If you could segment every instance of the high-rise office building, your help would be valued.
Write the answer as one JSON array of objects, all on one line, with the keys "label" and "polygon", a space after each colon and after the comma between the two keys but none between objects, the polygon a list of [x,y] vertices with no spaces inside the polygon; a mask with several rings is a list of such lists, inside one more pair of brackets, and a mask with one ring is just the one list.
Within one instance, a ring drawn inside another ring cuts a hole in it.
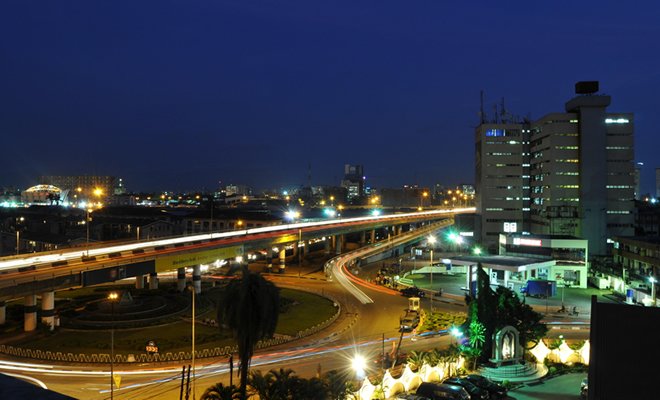
[{"label": "high-rise office building", "polygon": [[347,197],[349,201],[353,199],[362,197],[365,193],[365,180],[363,166],[361,165],[355,165],[345,164],[344,169],[344,177],[341,183],[341,186],[347,189]]},{"label": "high-rise office building", "polygon": [[530,201],[529,188],[530,173],[529,138],[530,132],[528,124],[520,123],[483,123],[476,128],[476,152],[475,156],[476,166],[476,208],[480,223],[481,239],[482,244],[493,249],[497,246],[499,234],[503,232],[529,232],[529,223]]},{"label": "high-rise office building", "polygon": [[[634,179],[633,148],[633,115],[605,112],[611,101],[609,96],[596,94],[598,84],[592,81],[585,90],[582,82],[576,85],[577,96],[566,102],[566,113],[552,113],[528,124],[506,124],[497,126],[483,122],[477,129],[477,208],[481,223],[481,241],[485,246],[494,247],[497,233],[521,231],[536,234],[558,234],[588,238],[591,255],[606,254],[608,237],[633,235]],[[480,155],[492,161],[484,163]],[[498,146],[507,150],[493,150]],[[485,144],[491,150],[483,151]]]}]

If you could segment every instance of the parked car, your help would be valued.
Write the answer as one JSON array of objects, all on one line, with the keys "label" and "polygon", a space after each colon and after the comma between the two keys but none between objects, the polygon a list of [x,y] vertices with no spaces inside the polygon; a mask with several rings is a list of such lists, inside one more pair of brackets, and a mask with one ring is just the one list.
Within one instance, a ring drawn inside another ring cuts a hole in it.
[{"label": "parked car", "polygon": [[425,297],[425,292],[414,285],[413,287],[408,287],[400,290],[403,296],[408,297],[421,297],[419,298]]},{"label": "parked car", "polygon": [[588,395],[588,378],[584,378],[581,383],[580,394],[580,398],[583,399],[587,399]]},{"label": "parked car", "polygon": [[467,391],[461,386],[423,382],[417,389],[416,394],[422,396],[426,397],[432,400],[441,400],[445,399],[454,400],[471,400],[471,398]]},{"label": "parked car", "polygon": [[453,377],[443,381],[443,383],[463,387],[469,394],[472,400],[486,400],[491,398],[488,391],[477,386],[471,383],[471,382],[463,378]]},{"label": "parked car", "polygon": [[399,394],[394,398],[397,400],[432,400],[427,397],[421,396],[422,395],[410,394]]},{"label": "parked car", "polygon": [[487,390],[492,398],[497,399],[506,399],[508,395],[507,394],[507,389],[503,386],[492,381],[487,378],[480,375],[473,374],[465,376],[465,379],[469,381],[476,386],[481,388]]}]

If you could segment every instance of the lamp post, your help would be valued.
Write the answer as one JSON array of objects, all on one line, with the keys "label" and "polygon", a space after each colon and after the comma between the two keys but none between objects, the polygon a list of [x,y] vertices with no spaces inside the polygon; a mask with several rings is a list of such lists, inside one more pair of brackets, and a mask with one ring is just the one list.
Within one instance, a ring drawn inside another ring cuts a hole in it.
[{"label": "lamp post", "polygon": [[656,298],[655,283],[657,283],[657,279],[653,276],[652,276],[650,277],[649,278],[649,282],[650,282],[652,286],[651,289],[651,293],[652,303],[655,308],[656,304]]},{"label": "lamp post", "polygon": [[17,229],[16,232],[16,254],[19,255],[20,251],[20,230]]},{"label": "lamp post", "polygon": [[452,337],[456,339],[452,340],[452,344],[453,344],[455,340],[457,344],[458,339],[463,336],[463,332],[459,329],[453,326],[450,332]]},{"label": "lamp post", "polygon": [[89,251],[90,231],[90,222],[91,224],[90,213],[94,210],[87,207],[86,212],[86,224],[85,222],[86,228],[86,249],[87,257],[89,257]]},{"label": "lamp post", "polygon": [[193,399],[195,399],[195,357],[195,336],[196,338],[195,331],[195,301],[196,293],[193,285],[188,287],[191,292],[192,300],[192,326],[191,330],[192,340],[192,352],[191,356],[192,360],[191,359],[192,371],[192,389]]},{"label": "lamp post", "polygon": [[302,254],[301,254],[304,249],[304,245],[302,242],[302,228],[298,228],[298,246],[297,250],[298,256],[298,278],[302,277],[301,276],[302,262]]},{"label": "lamp post", "polygon": [[114,305],[117,300],[119,296],[117,292],[111,292],[107,297],[111,305],[111,315],[112,319],[111,328],[111,346],[110,369],[110,373],[111,399],[115,398],[114,397],[114,340],[115,320]]},{"label": "lamp post", "polygon": [[432,312],[434,307],[433,302],[434,297],[433,280],[433,251],[434,247],[433,246],[436,242],[436,238],[432,235],[431,235],[427,238],[428,244],[432,245],[431,246],[430,251],[430,278],[431,296],[430,300],[431,306],[431,310]]}]

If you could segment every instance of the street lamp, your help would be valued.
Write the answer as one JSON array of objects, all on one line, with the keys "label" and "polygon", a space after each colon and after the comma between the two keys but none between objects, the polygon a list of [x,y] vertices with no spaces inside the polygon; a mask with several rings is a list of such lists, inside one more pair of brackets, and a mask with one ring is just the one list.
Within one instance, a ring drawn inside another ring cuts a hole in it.
[{"label": "street lamp", "polygon": [[94,211],[92,210],[94,209],[88,208],[86,210],[86,224],[85,222],[86,228],[86,247],[87,257],[89,257],[89,248],[90,232],[90,228],[89,228],[91,220],[90,217],[90,213]]},{"label": "street lamp", "polygon": [[192,366],[192,389],[193,399],[195,399],[195,351],[195,303],[196,292],[193,284],[187,287],[191,291],[192,301],[192,326],[191,330],[192,340],[192,352],[191,356],[192,358],[191,362]]},{"label": "street lamp", "polygon": [[455,338],[457,343],[462,336],[463,336],[463,332],[461,330],[454,326],[450,331],[451,336]]},{"label": "street lamp", "polygon": [[119,296],[117,292],[110,292],[107,298],[111,305],[111,314],[112,318],[111,329],[111,349],[110,368],[110,372],[111,400],[114,396],[114,340],[115,320],[114,303],[118,300]]},{"label": "street lamp", "polygon": [[352,360],[352,367],[355,372],[357,377],[361,378],[365,376],[366,362],[364,358],[360,355],[356,354]]},{"label": "street lamp", "polygon": [[652,286],[651,289],[651,294],[652,302],[653,306],[656,306],[656,300],[655,283],[657,283],[657,279],[653,276],[652,276],[648,278],[648,279]]},{"label": "street lamp", "polygon": [[435,236],[431,235],[427,238],[428,245],[429,243],[430,245],[430,269],[431,267],[430,273],[430,277],[431,297],[430,301],[431,305],[431,311],[433,311],[433,300],[434,296],[433,281],[433,246],[436,242],[436,240]]}]

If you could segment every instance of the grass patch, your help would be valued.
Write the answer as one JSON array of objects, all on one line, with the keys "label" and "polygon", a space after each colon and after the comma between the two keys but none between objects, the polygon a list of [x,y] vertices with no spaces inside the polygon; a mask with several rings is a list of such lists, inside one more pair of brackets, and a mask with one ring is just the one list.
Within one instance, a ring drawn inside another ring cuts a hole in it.
[{"label": "grass patch", "polygon": [[456,326],[464,324],[466,320],[467,316],[465,313],[435,312],[434,312],[432,313],[427,313],[422,327],[422,331],[434,331],[447,329],[452,326]]},{"label": "grass patch", "polygon": [[[187,351],[191,350],[191,325],[189,320],[180,320],[163,326],[154,326],[137,329],[116,329],[114,337],[115,343],[115,353],[120,354],[139,354],[145,352],[146,341],[155,340],[161,353],[170,352]],[[276,333],[284,335],[294,335],[299,331],[309,328],[330,318],[336,312],[332,301],[317,295],[289,289],[281,289],[281,295],[286,306],[279,317]],[[47,333],[11,344],[25,348],[58,351],[65,353],[110,353],[111,329],[102,330],[71,330],[63,329],[53,334]],[[230,346],[235,344],[230,331],[198,323],[205,318],[216,319],[215,306],[209,306],[197,311],[196,349]],[[219,294],[219,290],[210,290],[205,293],[207,303],[215,304]],[[87,292],[74,297],[85,297],[94,294]]]},{"label": "grass patch", "polygon": [[295,335],[298,331],[306,329],[323,322],[333,316],[336,311],[332,301],[320,296],[314,294],[288,289],[281,289],[280,296],[294,301],[289,306],[286,312],[279,315],[276,333],[287,335]]}]

